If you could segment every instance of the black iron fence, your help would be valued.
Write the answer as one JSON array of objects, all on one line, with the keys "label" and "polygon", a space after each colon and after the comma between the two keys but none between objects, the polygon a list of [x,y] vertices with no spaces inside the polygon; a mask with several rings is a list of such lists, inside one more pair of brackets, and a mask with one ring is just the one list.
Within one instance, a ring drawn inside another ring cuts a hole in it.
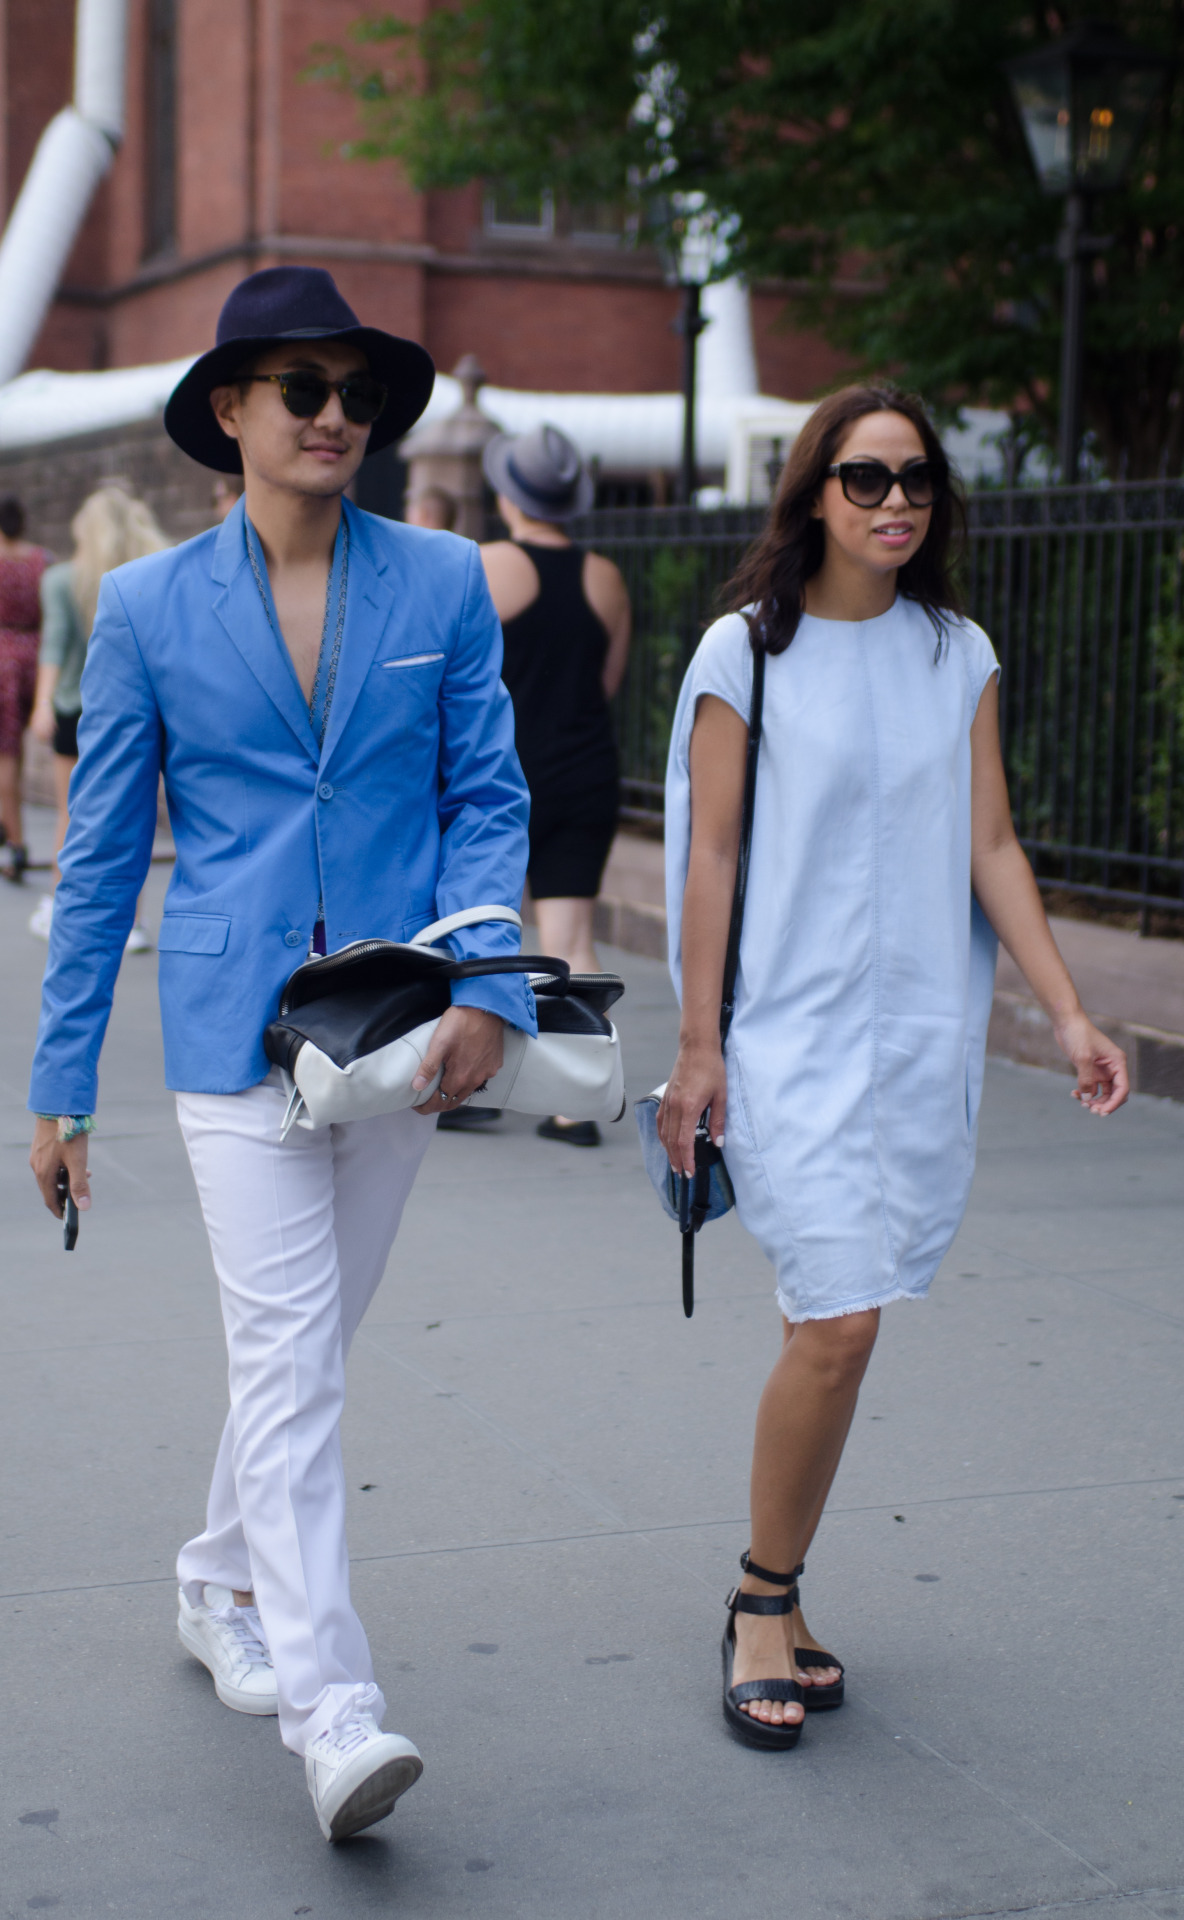
[{"label": "black iron fence", "polygon": [[[991,636],[1002,665],[1001,718],[1015,824],[1042,883],[1138,910],[1184,911],[1184,482],[1157,482],[1047,489],[983,490],[970,495],[965,584],[969,612]],[[626,577],[633,600],[636,636],[629,672],[617,706],[626,817],[641,825],[660,825],[665,761],[674,706],[683,674],[725,582],[764,519],[760,509],[625,509],[592,513],[573,527],[576,537],[614,558]]]}]

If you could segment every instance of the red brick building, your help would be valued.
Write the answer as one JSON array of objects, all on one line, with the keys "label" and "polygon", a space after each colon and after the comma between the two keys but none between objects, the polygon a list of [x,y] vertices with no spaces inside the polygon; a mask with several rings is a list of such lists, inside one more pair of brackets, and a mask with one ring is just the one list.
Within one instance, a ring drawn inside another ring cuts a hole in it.
[{"label": "red brick building", "polygon": [[[478,187],[451,194],[416,195],[392,165],[345,161],[340,147],[359,131],[353,99],[303,78],[317,42],[342,42],[366,0],[131,0],[126,139],[92,207],[29,364],[70,371],[170,360],[209,345],[220,305],[236,280],[258,267],[292,260],[327,266],[362,317],[423,341],[444,370],[472,349],[495,385],[541,390],[641,392],[673,390],[679,383],[679,341],[671,329],[678,297],[663,284],[656,259],[610,232],[581,233],[547,202],[510,207]],[[43,127],[72,94],[74,0],[0,0],[0,194],[10,208]],[[835,374],[839,363],[822,340],[783,327],[784,293],[758,287],[752,305],[760,383],[764,393],[804,399]],[[396,11],[414,18],[428,0],[397,0]]]}]

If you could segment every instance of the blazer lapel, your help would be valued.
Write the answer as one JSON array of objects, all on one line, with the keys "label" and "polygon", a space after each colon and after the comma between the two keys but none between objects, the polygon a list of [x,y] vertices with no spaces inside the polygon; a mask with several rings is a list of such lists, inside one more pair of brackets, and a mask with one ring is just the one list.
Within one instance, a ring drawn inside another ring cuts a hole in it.
[{"label": "blazer lapel", "polygon": [[246,555],[243,519],[246,510],[241,499],[223,524],[215,544],[212,578],[219,588],[213,610],[246,663],[300,743],[315,762],[318,750],[308,709],[284,643],[271,627]]},{"label": "blazer lapel", "polygon": [[359,696],[394,607],[394,595],[385,577],[385,563],[375,564],[364,522],[347,500],[342,505],[347,516],[350,538],[346,619],[333,698],[321,754],[321,764],[326,766],[344,731]]}]

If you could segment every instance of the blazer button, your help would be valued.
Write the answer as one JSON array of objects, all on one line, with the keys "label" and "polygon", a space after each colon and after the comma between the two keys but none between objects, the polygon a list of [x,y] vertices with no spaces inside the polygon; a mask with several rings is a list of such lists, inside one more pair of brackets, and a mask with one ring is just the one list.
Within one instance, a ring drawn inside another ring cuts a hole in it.
[{"label": "blazer button", "polygon": [[288,947],[293,948],[299,946],[302,941],[302,936],[300,932],[296,930],[289,930],[285,936],[285,943]]},{"label": "blazer button", "polygon": [[334,788],[331,783],[325,782],[321,782],[317,789],[319,797],[326,802],[333,797],[334,792]]}]

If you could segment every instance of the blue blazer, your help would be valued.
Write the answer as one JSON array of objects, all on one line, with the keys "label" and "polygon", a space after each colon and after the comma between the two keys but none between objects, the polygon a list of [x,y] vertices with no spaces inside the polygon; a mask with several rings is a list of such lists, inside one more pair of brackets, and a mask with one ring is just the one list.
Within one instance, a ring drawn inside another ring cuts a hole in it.
[{"label": "blue blazer", "polygon": [[[345,503],[350,539],[347,611],[335,689],[322,750],[287,652],[269,624],[246,554],[241,501],[219,529],[111,572],[103,581],[82,684],[83,711],[30,1094],[32,1109],[57,1113],[90,1113],[96,1104],[98,1061],[126,936],[150,862],[162,770],[177,856],[157,944],[167,1085],[176,1090],[229,1093],[257,1084],[270,1069],[261,1040],[288,976],[305,957],[322,898],[329,952],[363,936],[405,940],[436,918],[475,904],[519,905],[527,860],[528,794],[515,753],[512,707],[500,680],[502,638],[476,546],[466,540],[375,518]],[[484,1008],[533,1034],[533,999],[523,979],[508,976],[458,984],[453,1002]],[[450,946],[463,958],[517,951],[515,929],[489,922],[452,936]]]}]

